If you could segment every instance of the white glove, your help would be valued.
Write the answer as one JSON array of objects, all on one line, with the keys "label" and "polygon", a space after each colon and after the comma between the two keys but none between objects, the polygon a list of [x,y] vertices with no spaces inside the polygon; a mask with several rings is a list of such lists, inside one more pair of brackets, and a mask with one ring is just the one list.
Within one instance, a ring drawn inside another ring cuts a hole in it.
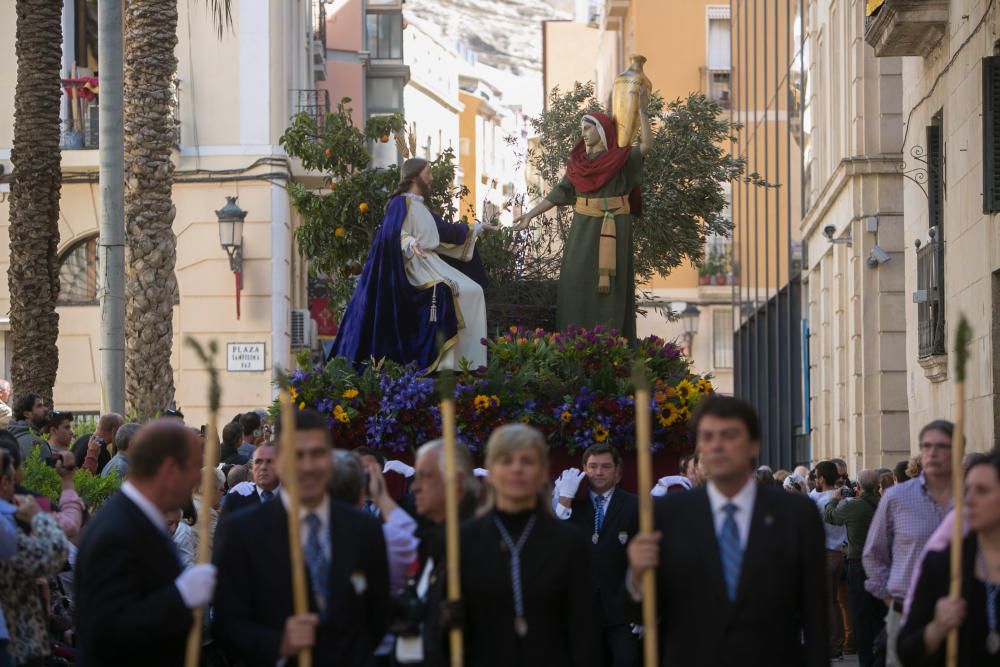
[{"label": "white glove", "polygon": [[563,471],[555,483],[555,487],[560,497],[569,498],[574,498],[579,490],[580,485],[586,474],[582,471],[576,468],[570,468]]},{"label": "white glove", "polygon": [[251,482],[246,481],[244,482],[240,482],[230,489],[229,494],[236,494],[242,496],[248,496],[252,495],[255,489],[255,485]]},{"label": "white glove", "polygon": [[402,475],[406,478],[412,477],[415,473],[415,468],[412,467],[398,460],[387,460],[383,470],[383,474],[390,471],[395,472]]},{"label": "white glove", "polygon": [[186,606],[191,609],[203,606],[211,602],[216,584],[217,571],[215,566],[210,564],[199,564],[186,569],[175,579],[175,584]]},{"label": "white glove", "polygon": [[473,471],[474,476],[477,477],[484,478],[489,476],[488,470],[483,468],[475,468]]},{"label": "white glove", "polygon": [[691,490],[691,482],[685,477],[679,476],[668,476],[660,478],[651,491],[651,496],[658,497],[666,495],[672,486],[681,486],[686,490]]}]

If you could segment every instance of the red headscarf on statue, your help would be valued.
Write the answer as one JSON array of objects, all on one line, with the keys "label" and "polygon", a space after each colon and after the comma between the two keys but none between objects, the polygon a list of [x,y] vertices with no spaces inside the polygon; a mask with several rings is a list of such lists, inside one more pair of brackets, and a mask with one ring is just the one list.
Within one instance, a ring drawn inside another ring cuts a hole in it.
[{"label": "red headscarf on statue", "polygon": [[[607,150],[593,159],[588,156],[586,145],[582,137],[576,144],[571,152],[566,175],[578,193],[593,193],[607,184],[627,164],[632,147],[618,147],[616,124],[609,115],[598,112],[588,114],[600,123]],[[642,214],[642,204],[639,188],[634,188],[628,195],[631,213],[635,218]]]}]

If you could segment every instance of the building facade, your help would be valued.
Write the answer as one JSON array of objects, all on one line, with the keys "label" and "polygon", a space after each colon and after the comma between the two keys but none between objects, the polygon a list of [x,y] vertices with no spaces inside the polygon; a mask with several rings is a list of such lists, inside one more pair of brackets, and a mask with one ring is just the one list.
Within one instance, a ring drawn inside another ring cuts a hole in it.
[{"label": "building facade", "polygon": [[837,457],[847,460],[852,470],[893,465],[910,455],[909,418],[906,385],[906,310],[911,306],[904,290],[903,176],[898,168],[902,129],[902,79],[900,58],[878,58],[864,39],[865,18],[856,3],[847,1],[810,4],[804,19],[803,88],[804,212],[801,225],[806,261],[802,276],[804,313],[808,329],[809,427],[813,461]]},{"label": "building facade", "polygon": [[918,429],[933,418],[953,418],[955,412],[954,333],[960,317],[968,318],[973,333],[966,386],[966,446],[973,451],[985,451],[997,444],[1000,433],[1000,363],[1000,237],[996,232],[1000,156],[996,143],[1000,125],[1000,74],[996,36],[1000,25],[1000,13],[990,0],[934,0],[917,5],[899,0],[871,4],[864,35],[880,62],[901,60],[901,120],[896,143],[903,176],[901,225],[899,245],[902,252],[905,332],[904,358],[909,418],[909,448],[914,451]]},{"label": "building facade", "polygon": [[[219,342],[223,416],[269,405],[274,394],[272,369],[288,367],[294,350],[311,343],[308,319],[300,308],[306,304],[306,271],[292,238],[298,219],[283,185],[290,179],[306,177],[277,144],[292,114],[316,104],[316,82],[325,68],[321,47],[322,3],[309,0],[240,0],[233,3],[233,25],[219,38],[204,7],[180,2],[178,60],[175,103],[178,133],[174,154],[176,216],[178,301],[174,310],[172,339],[161,342],[171,348],[176,389],[175,402],[194,426],[207,419],[206,371],[183,341],[186,336]],[[57,408],[96,414],[102,406],[99,352],[98,268],[96,248],[99,208],[97,129],[98,98],[69,113],[62,157],[63,182],[60,209],[60,363],[53,397]],[[86,31],[96,24],[96,2],[67,3],[63,20],[65,76],[76,62],[79,77],[99,73],[95,35]],[[7,284],[9,187],[13,95],[0,96],[0,161],[5,173],[0,191],[0,313],[10,308]],[[235,281],[226,252],[220,245],[216,212],[226,204],[226,196],[238,196],[238,205],[247,212],[243,245],[241,316],[237,318]],[[12,92],[16,78],[13,2],[0,5],[0,84]],[[0,356],[0,375],[7,375],[9,351]]]}]

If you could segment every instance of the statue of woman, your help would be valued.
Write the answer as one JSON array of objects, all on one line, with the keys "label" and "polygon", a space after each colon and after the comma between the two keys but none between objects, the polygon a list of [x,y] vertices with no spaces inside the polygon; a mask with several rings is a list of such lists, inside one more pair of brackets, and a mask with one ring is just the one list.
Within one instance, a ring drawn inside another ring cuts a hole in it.
[{"label": "statue of woman", "polygon": [[653,141],[648,112],[648,91],[640,92],[640,134],[638,146],[618,147],[616,126],[612,118],[602,113],[585,114],[581,121],[581,138],[571,152],[566,174],[541,203],[514,221],[514,230],[525,229],[533,218],[557,206],[573,205],[574,217],[564,249],[557,292],[557,326],[561,330],[570,325],[590,329],[599,324],[616,329],[631,340],[635,337],[635,282],[632,219],[641,213],[641,201],[638,190],[641,183],[643,157],[651,150]]}]

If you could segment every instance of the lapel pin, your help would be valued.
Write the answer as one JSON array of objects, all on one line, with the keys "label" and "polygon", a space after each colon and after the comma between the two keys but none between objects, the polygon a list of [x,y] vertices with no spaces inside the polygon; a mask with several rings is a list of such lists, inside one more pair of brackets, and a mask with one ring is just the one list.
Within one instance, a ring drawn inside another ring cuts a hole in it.
[{"label": "lapel pin", "polygon": [[620,531],[618,534],[618,541],[619,541],[621,545],[625,545],[627,543],[628,539],[628,535],[626,531]]},{"label": "lapel pin", "polygon": [[356,594],[360,596],[360,595],[364,594],[367,588],[367,581],[365,575],[362,571],[356,571],[351,574],[350,581]]}]

